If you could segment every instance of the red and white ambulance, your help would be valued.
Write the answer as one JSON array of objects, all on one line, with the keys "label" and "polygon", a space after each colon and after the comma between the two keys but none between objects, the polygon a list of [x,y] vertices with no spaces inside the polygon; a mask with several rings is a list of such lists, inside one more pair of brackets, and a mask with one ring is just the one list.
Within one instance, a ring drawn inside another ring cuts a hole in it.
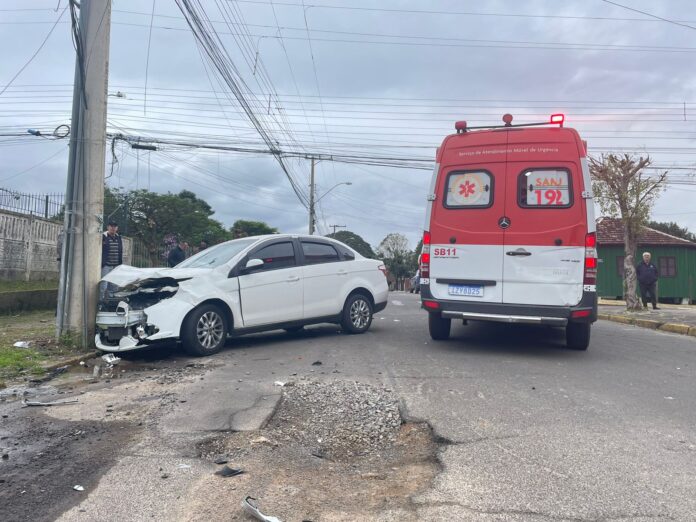
[{"label": "red and white ambulance", "polygon": [[594,210],[585,144],[574,129],[563,127],[564,115],[556,114],[543,124],[512,125],[512,115],[506,114],[501,127],[471,128],[464,122],[456,122],[456,133],[446,137],[437,152],[437,163],[429,189],[420,269],[422,306],[429,312],[429,331],[434,340],[448,339],[452,319],[526,323],[564,327],[568,347],[584,351],[589,346],[591,325],[597,318],[596,272],[597,264]]}]

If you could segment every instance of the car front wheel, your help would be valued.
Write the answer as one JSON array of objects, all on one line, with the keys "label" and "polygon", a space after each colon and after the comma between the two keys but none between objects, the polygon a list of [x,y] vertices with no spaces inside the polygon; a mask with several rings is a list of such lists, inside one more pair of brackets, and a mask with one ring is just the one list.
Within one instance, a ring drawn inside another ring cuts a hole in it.
[{"label": "car front wheel", "polygon": [[346,302],[343,309],[341,323],[342,328],[346,333],[353,334],[358,334],[366,332],[369,328],[371,324],[373,315],[373,310],[371,302],[369,298],[362,294],[356,294],[349,297]]},{"label": "car front wheel", "polygon": [[204,356],[213,354],[219,352],[224,345],[227,337],[228,329],[227,320],[224,313],[218,306],[210,304],[202,306],[193,311],[186,319],[182,329],[181,337],[184,349],[187,353],[197,356]]}]

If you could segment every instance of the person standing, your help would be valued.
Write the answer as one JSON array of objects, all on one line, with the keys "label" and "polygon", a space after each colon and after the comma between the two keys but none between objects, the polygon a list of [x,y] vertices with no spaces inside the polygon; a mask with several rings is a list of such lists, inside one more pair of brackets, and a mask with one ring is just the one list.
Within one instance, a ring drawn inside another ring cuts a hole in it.
[{"label": "person standing", "polygon": [[[104,277],[116,267],[123,264],[123,244],[121,236],[118,233],[118,225],[116,221],[110,220],[107,226],[107,231],[103,233],[102,240],[102,250],[101,273],[102,278]],[[108,284],[103,281],[100,284],[100,297],[105,297]]]},{"label": "person standing", "polygon": [[198,250],[199,252],[204,250],[208,248],[209,246],[208,241],[207,241],[204,239],[202,239],[199,244]]},{"label": "person standing", "polygon": [[659,309],[657,305],[656,285],[659,275],[657,267],[651,263],[651,254],[648,252],[643,252],[643,260],[637,267],[637,278],[639,283],[642,299],[643,307],[647,309],[648,300],[650,300],[652,304],[652,308],[655,310]]},{"label": "person standing", "polygon": [[167,261],[170,268],[174,267],[186,259],[186,251],[188,248],[188,242],[179,239],[178,245],[169,252]]}]

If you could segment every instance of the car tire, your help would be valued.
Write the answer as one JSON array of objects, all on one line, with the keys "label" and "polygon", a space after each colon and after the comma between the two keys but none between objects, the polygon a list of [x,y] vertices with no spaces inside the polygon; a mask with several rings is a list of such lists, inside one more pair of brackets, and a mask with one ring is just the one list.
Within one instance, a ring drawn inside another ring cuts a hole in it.
[{"label": "car tire", "polygon": [[566,344],[568,348],[582,351],[587,350],[590,342],[591,332],[591,323],[569,322],[566,327]]},{"label": "car tire", "polygon": [[428,323],[430,336],[434,340],[445,340],[449,338],[451,326],[451,319],[442,317],[439,313],[429,313]]},{"label": "car tire", "polygon": [[370,298],[363,294],[355,294],[350,296],[346,301],[341,316],[341,326],[344,332],[350,334],[361,334],[367,331],[371,324],[373,316],[373,307]]},{"label": "car tire", "polygon": [[198,356],[205,356],[214,354],[220,351],[225,344],[228,332],[228,322],[225,314],[218,305],[208,304],[195,309],[185,320],[182,328],[181,337],[184,350],[191,355]]}]

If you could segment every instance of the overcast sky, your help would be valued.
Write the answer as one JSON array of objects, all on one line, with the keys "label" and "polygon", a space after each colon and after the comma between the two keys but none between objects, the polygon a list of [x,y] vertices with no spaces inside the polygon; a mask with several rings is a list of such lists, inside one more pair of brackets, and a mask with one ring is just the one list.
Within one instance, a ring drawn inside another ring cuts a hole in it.
[{"label": "overcast sky", "polygon": [[[675,181],[695,171],[696,107],[696,4],[688,0],[653,1],[621,0],[617,3],[680,23],[670,23],[599,0],[398,1],[316,0],[200,0],[243,83],[255,114],[281,149],[295,152],[333,154],[340,156],[433,159],[436,146],[461,118],[473,124],[498,124],[505,111],[514,114],[516,123],[545,120],[550,113],[565,112],[567,125],[577,128],[594,154],[611,151],[650,154],[656,166],[669,168]],[[219,75],[203,58],[175,0],[113,0],[107,131],[193,143],[266,149]],[[155,152],[137,151],[117,140],[113,173],[106,183],[126,189],[145,188],[160,192],[190,190],[211,203],[217,219],[229,226],[237,219],[263,220],[285,232],[307,232],[307,213],[275,160],[267,155],[166,146]],[[25,68],[0,97],[0,135],[35,128],[48,132],[70,120],[75,59],[66,0],[2,0],[0,7],[0,92],[25,64]],[[389,232],[405,233],[413,247],[422,231],[426,190],[430,171],[322,161],[316,167],[319,233],[327,233],[331,225],[345,225],[375,246]],[[0,188],[37,193],[65,191],[68,142],[28,136],[0,139]],[[670,185],[654,208],[653,219],[678,222],[696,232],[696,186]],[[310,166],[308,159],[288,159],[291,175],[307,194]],[[45,45],[31,58],[61,16]],[[114,159],[108,150],[107,175]]]}]

